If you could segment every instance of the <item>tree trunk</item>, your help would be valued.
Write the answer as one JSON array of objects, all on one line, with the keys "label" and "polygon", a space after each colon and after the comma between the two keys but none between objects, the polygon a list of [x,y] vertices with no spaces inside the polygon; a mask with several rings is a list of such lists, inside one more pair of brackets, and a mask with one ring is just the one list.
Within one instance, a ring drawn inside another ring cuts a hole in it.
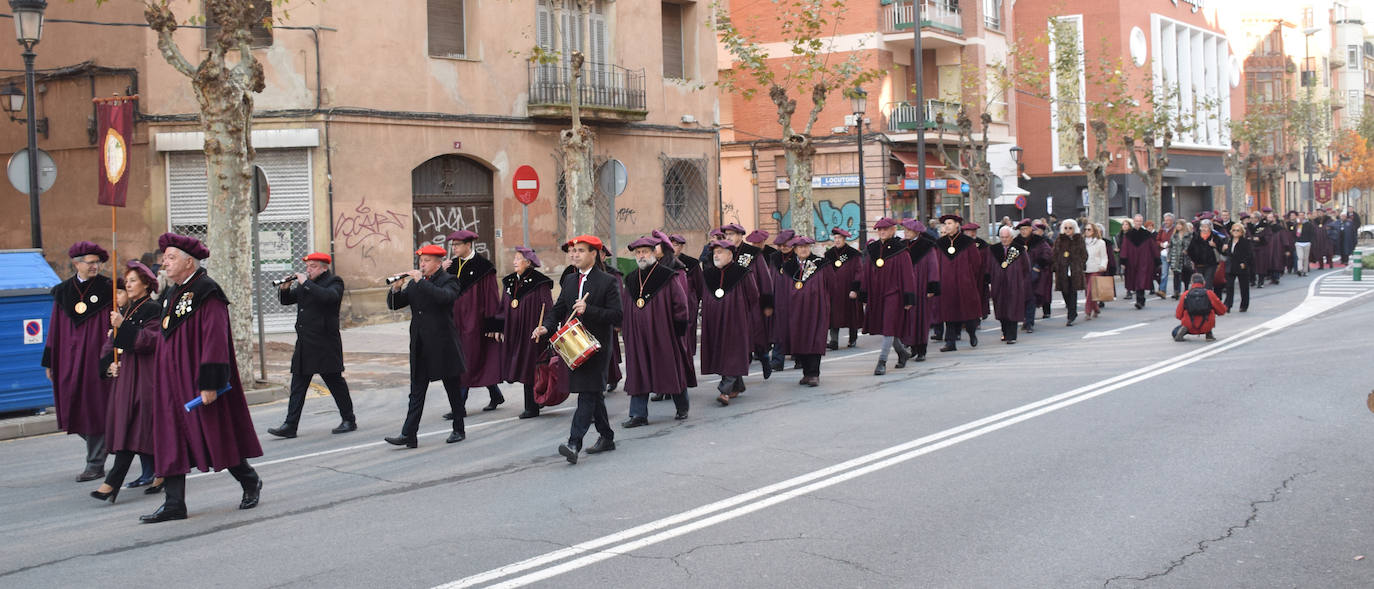
[{"label": "tree trunk", "polygon": [[560,146],[563,150],[564,174],[570,223],[568,237],[586,234],[590,235],[596,233],[596,223],[593,182],[591,165],[594,134],[591,129],[580,125],[572,129],[562,131],[560,135]]},{"label": "tree trunk", "polygon": [[809,137],[795,134],[784,140],[784,151],[789,183],[791,222],[791,229],[799,236],[810,236],[819,240],[828,236],[816,236],[813,220],[814,208],[812,186],[814,149]]},{"label": "tree trunk", "polygon": [[970,210],[969,221],[979,224],[982,228],[979,233],[985,233],[990,226],[991,220],[989,212],[989,202],[996,196],[992,194],[992,173],[986,161],[979,161],[970,173],[968,178],[970,185]]},{"label": "tree trunk", "polygon": [[[1089,196],[1088,221],[1108,228],[1109,220],[1109,206],[1107,190],[1108,185],[1107,168],[1111,160],[1111,154],[1107,147],[1107,131],[1105,123],[1095,120],[1091,122],[1096,145],[1093,158],[1083,157],[1080,161],[1080,167],[1084,169]],[[1076,126],[1077,148],[1081,153],[1086,136],[1083,123],[1078,123]]]}]

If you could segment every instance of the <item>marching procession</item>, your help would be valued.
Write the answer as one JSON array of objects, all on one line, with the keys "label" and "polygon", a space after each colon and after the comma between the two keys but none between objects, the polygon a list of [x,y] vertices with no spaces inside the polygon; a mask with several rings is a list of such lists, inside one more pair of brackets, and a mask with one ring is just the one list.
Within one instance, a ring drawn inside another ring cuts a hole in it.
[{"label": "marching procession", "polygon": [[[1004,345],[1023,343],[1050,314],[1055,290],[1062,301],[1065,328],[1098,318],[1109,303],[1144,308],[1153,299],[1177,299],[1175,341],[1194,333],[1212,341],[1217,315],[1249,309],[1251,291],[1349,258],[1359,217],[1322,210],[1278,215],[1268,207],[1232,218],[1228,211],[1206,211],[1187,221],[1166,214],[1159,226],[1138,216],[1122,220],[1114,240],[1106,227],[1083,220],[1004,220],[991,232],[954,214],[923,222],[883,217],[871,225],[877,238],[865,244],[837,227],[827,243],[783,229],[776,235],[730,223],[713,231],[697,257],[686,251],[686,237],[654,231],[627,244],[635,268],[623,276],[600,237],[580,234],[562,244],[567,266],[555,281],[533,249],[515,247],[510,273],[504,275],[474,247],[477,234],[462,230],[447,235],[448,248],[432,244],[417,249],[418,268],[388,278],[387,308],[409,310],[409,405],[391,445],[416,449],[428,386],[440,380],[448,400],[451,444],[465,440],[466,400],[471,389],[487,388],[489,412],[506,402],[499,385],[518,383],[524,395],[520,420],[539,417],[543,408],[577,396],[569,437],[556,451],[569,462],[617,449],[605,396],[622,387],[631,400],[621,429],[649,425],[651,401],[671,400],[674,420],[688,420],[699,375],[719,375],[711,401],[723,408],[740,402],[753,361],[765,380],[786,369],[789,355],[800,386],[820,387],[821,359],[829,351],[857,347],[860,332],[881,337],[874,375],[904,368],[927,359],[932,338],[943,354],[979,347],[982,322],[994,320]],[[139,519],[147,524],[186,518],[185,479],[192,470],[228,470],[243,490],[239,509],[257,507],[264,482],[248,461],[264,455],[239,378],[230,329],[227,296],[201,265],[212,253],[195,237],[166,233],[159,238],[156,262],[127,261],[113,279],[100,273],[110,254],[86,240],[67,250],[75,274],[53,288],[52,323],[42,362],[52,380],[59,427],[87,444],[79,482],[101,480],[91,497],[113,503],[124,488],[165,496],[159,509]],[[358,430],[344,365],[339,318],[345,283],[331,271],[332,256],[317,252],[303,257],[305,271],[276,281],[280,303],[298,307],[289,398],[282,423],[265,431],[274,437],[295,438],[310,380],[318,373],[334,399],[341,420],[333,435]],[[142,474],[124,486],[135,457],[140,459]],[[583,440],[593,426],[599,437],[584,449]]]}]

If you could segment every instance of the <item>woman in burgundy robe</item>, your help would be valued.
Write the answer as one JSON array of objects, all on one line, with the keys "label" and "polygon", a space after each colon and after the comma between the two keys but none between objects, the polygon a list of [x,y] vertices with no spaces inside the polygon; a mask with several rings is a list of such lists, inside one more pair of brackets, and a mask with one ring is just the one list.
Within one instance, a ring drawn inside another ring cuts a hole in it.
[{"label": "woman in burgundy robe", "polygon": [[[107,415],[105,440],[109,451],[115,454],[115,460],[103,483],[91,496],[99,500],[115,501],[135,455],[145,459],[153,454],[153,421],[152,410],[157,343],[161,339],[159,319],[161,309],[151,296],[157,290],[157,279],[150,269],[136,261],[129,261],[124,279],[128,302],[119,309],[110,313],[112,326],[115,330],[102,349],[102,364],[110,367],[105,371],[113,376],[113,384]],[[153,486],[144,492],[151,494],[161,490],[161,480],[153,480]],[[119,354],[117,364],[113,364],[117,349]]]},{"label": "woman in burgundy robe", "polygon": [[832,268],[833,279],[829,282],[830,290],[830,334],[829,349],[836,351],[839,347],[839,335],[841,329],[848,329],[848,348],[855,347],[859,329],[863,326],[864,308],[857,296],[859,289],[859,275],[863,269],[864,263],[861,253],[846,242],[852,235],[847,231],[837,227],[832,230],[833,239],[831,247],[826,250],[824,257],[824,263]]},{"label": "woman in burgundy robe", "polygon": [[552,280],[536,269],[540,267],[540,260],[534,251],[523,247],[515,247],[517,255],[513,257],[514,272],[502,278],[502,308],[506,310],[503,330],[504,348],[502,374],[505,382],[522,384],[524,395],[524,411],[518,416],[523,419],[539,416],[540,407],[534,400],[535,368],[539,357],[548,344],[547,338],[533,340],[529,336],[541,323],[541,317],[552,310]]},{"label": "woman in burgundy robe", "polygon": [[803,374],[799,384],[815,387],[819,385],[820,360],[827,348],[826,326],[830,324],[829,314],[830,284],[835,269],[818,256],[812,255],[811,248],[815,241],[809,237],[802,236],[792,239],[793,254],[784,261],[780,274],[789,282],[785,288],[792,290],[790,312],[786,319],[789,323],[787,348],[800,366]]},{"label": "woman in burgundy robe", "polygon": [[720,374],[717,402],[724,406],[745,389],[742,377],[748,373],[753,349],[752,334],[746,326],[750,325],[750,319],[758,314],[762,305],[756,284],[747,270],[734,262],[735,245],[729,241],[718,240],[711,243],[712,264],[703,266],[702,278],[705,294],[702,300],[701,320],[702,338],[700,365],[702,374]]},{"label": "woman in burgundy robe", "polygon": [[944,215],[941,219],[944,234],[937,240],[936,250],[940,257],[940,273],[939,320],[943,322],[945,345],[941,348],[941,352],[957,351],[956,338],[964,329],[970,332],[970,346],[977,347],[976,327],[978,319],[982,316],[982,295],[983,257],[974,240],[961,232],[962,218],[956,215]]}]

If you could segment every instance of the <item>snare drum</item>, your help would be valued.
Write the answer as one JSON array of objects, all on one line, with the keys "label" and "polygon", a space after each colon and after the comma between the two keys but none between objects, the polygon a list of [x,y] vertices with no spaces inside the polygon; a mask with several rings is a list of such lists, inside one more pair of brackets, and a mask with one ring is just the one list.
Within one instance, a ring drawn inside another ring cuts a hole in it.
[{"label": "snare drum", "polygon": [[552,339],[552,343],[555,350],[568,366],[570,370],[575,370],[601,349],[601,344],[582,324],[578,318],[574,317],[556,331]]}]

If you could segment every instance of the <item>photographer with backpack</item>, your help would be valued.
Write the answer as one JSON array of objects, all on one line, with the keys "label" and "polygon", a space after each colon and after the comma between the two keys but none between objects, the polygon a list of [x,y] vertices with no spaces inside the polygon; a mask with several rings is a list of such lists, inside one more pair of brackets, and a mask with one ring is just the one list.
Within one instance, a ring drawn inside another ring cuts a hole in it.
[{"label": "photographer with backpack", "polygon": [[1227,310],[1218,296],[1207,285],[1202,273],[1194,273],[1191,278],[1189,288],[1181,298],[1176,310],[1176,317],[1182,323],[1172,331],[1175,341],[1182,342],[1186,335],[1198,335],[1205,334],[1206,341],[1216,341],[1213,333],[1216,317],[1225,314]]}]

